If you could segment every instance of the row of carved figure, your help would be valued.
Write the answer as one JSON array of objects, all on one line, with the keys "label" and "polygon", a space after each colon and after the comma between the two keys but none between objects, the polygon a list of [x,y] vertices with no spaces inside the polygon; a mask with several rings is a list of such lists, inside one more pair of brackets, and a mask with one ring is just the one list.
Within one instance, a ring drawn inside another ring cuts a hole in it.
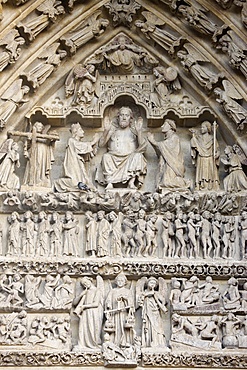
[{"label": "row of carved figure", "polygon": [[[181,211],[175,214],[168,211],[161,217],[154,213],[148,214],[142,208],[139,212],[128,211],[124,214],[112,211],[107,214],[101,210],[94,214],[90,211],[85,212],[86,220],[85,226],[80,225],[79,220],[68,210],[63,217],[56,212],[49,215],[42,210],[38,215],[33,215],[31,211],[26,211],[22,217],[17,212],[13,212],[8,218],[9,226],[7,232],[7,256],[19,256],[30,257],[49,256],[53,257],[70,256],[77,257],[81,256],[102,257],[158,257],[162,249],[162,258],[246,258],[247,252],[247,211],[242,212],[242,216],[223,216],[218,212],[213,214],[206,210],[202,214],[191,212],[187,215]],[[2,253],[4,255],[3,236],[3,230],[1,230],[0,237]]]},{"label": "row of carved figure", "polygon": [[[78,49],[90,40],[100,36],[109,27],[110,21],[104,18],[99,18],[102,11],[98,10],[90,17],[84,19],[71,30],[54,43],[50,49],[40,54],[38,59],[45,59],[46,68],[42,74],[37,74],[37,68],[31,69],[26,75],[28,81],[32,83],[36,87],[43,83],[46,78],[52,73],[66,55],[74,55]],[[206,14],[206,10],[201,7],[197,8],[190,4],[176,6],[179,17],[183,17],[187,22],[191,26],[198,32],[211,37],[215,48],[227,54],[229,58],[229,62],[232,67],[241,71],[246,78],[246,57],[244,47],[240,47],[241,43],[241,39],[230,27],[225,24],[215,24]],[[19,58],[21,51],[21,45],[32,42],[35,38],[51,24],[55,22],[58,16],[66,12],[60,1],[56,2],[47,0],[35,10],[41,15],[37,16],[34,11],[28,19],[21,22],[13,29],[0,41],[3,47],[2,54],[1,70],[14,63]],[[149,39],[153,40],[167,52],[172,55],[182,48],[184,39],[180,36],[171,28],[166,26],[165,22],[152,13],[145,10],[142,14],[144,19],[135,21],[134,25]],[[189,49],[189,57],[194,59],[194,65],[187,62],[186,68],[192,67],[195,70],[194,75],[203,81],[205,87],[207,80],[211,78],[212,83],[216,83],[213,72],[208,71],[208,58],[197,51],[192,52]],[[140,63],[140,47],[130,45],[125,41],[125,50],[126,54],[132,53],[132,58]],[[114,60],[113,55],[119,45],[115,43],[114,48],[108,45],[104,49],[104,55],[107,56],[108,64],[111,60]],[[100,59],[101,55],[100,50],[96,61]],[[132,17],[124,19],[132,22]],[[121,9],[121,16],[125,14]],[[116,21],[116,12],[115,13],[114,21]],[[142,58],[144,59],[143,53],[142,49]],[[117,66],[116,59],[114,65]],[[141,7],[138,4],[137,9]],[[123,50],[120,48],[119,53]]]},{"label": "row of carved figure", "polygon": [[[153,277],[139,279],[134,288],[133,283],[129,286],[125,275],[121,273],[115,279],[113,286],[110,282],[107,290],[101,277],[97,276],[96,285],[90,277],[81,277],[80,284],[83,289],[72,302],[73,312],[79,319],[77,337],[74,333],[75,344],[73,349],[78,351],[97,350],[102,350],[105,356],[109,355],[112,351],[121,352],[133,351],[134,347],[150,348],[154,351],[169,351],[167,338],[171,338],[169,343],[172,349],[175,342],[204,349],[239,348],[246,348],[246,317],[242,316],[247,309],[247,300],[242,297],[242,308],[235,309],[235,315],[228,306],[228,313],[224,310],[210,310],[210,303],[206,302],[200,309],[207,316],[182,316],[177,313],[171,314],[171,337],[167,328],[170,317],[167,307],[168,300],[167,295],[167,286],[163,278],[157,279]],[[24,344],[28,342],[34,345],[40,344],[49,339],[56,339],[63,344],[70,341],[71,334],[69,323],[71,319],[67,316],[35,317],[31,322],[28,341],[25,340],[27,332],[23,327],[27,320],[27,316],[34,317],[22,310],[19,314],[1,315],[1,332],[3,344]],[[200,287],[204,297],[215,300],[218,287],[207,278],[205,283]],[[236,279],[232,278],[228,282],[229,286],[222,296],[223,300],[231,298],[233,303],[236,298],[232,291],[232,285],[236,286]],[[49,341],[43,345],[52,346]],[[245,296],[247,287],[245,282]],[[16,325],[10,325],[15,321]],[[190,283],[191,279],[185,282]]]},{"label": "row of carved figure", "polygon": [[64,211],[69,210],[79,212],[84,212],[88,211],[97,212],[101,210],[108,212],[113,211],[125,213],[129,211],[136,213],[143,209],[146,213],[155,212],[162,213],[168,211],[174,213],[182,212],[187,213],[192,212],[201,214],[205,210],[213,213],[219,212],[223,215],[236,215],[247,209],[247,200],[244,193],[235,193],[213,192],[203,193],[193,192],[167,192],[163,194],[159,193],[139,192],[128,191],[122,195],[118,192],[96,192],[88,191],[60,193],[53,192],[45,193],[40,193],[29,191],[20,192],[16,190],[0,193],[3,212],[7,210],[25,211],[28,210],[35,212],[48,209],[54,211]]},{"label": "row of carved figure", "polygon": [[[247,349],[247,316],[237,316],[230,313],[226,316],[221,316],[215,315],[204,317],[190,317],[173,314],[172,321],[171,337],[169,343],[170,349],[177,349],[181,345],[192,347],[195,349],[210,350],[218,350],[224,348],[232,348]],[[58,345],[64,349],[69,349],[71,345],[71,334],[70,317],[62,315],[44,316],[37,316],[33,319],[29,318],[28,313],[24,310],[18,313],[6,314],[0,315],[1,332],[0,335],[0,345],[21,346],[41,346],[56,349]],[[126,343],[118,347],[115,343],[110,341],[110,337],[106,330],[102,347],[103,354],[107,357],[110,351],[115,352],[122,351],[127,353],[127,348],[129,344]],[[156,350],[162,352],[169,351],[168,344],[163,333],[164,341],[162,348],[157,346]],[[87,347],[80,347],[80,345],[76,345],[73,350],[80,351],[86,351]],[[135,338],[137,346],[137,343],[145,348],[145,343],[141,343],[140,338]],[[100,350],[100,341],[95,349]],[[151,347],[155,350],[155,341]],[[82,333],[86,337],[88,333]]]},{"label": "row of carved figure", "polygon": [[[209,275],[206,277],[204,282],[201,282],[197,276],[194,275],[189,278],[180,278],[172,277],[170,283],[162,278],[150,278],[144,277],[135,282],[130,283],[133,295],[135,294],[138,296],[151,279],[156,284],[153,288],[161,294],[167,305],[170,301],[170,306],[173,311],[192,311],[195,313],[228,311],[241,312],[247,312],[247,282],[240,281],[232,276],[228,281],[227,286],[216,284]],[[47,274],[46,277],[37,276],[30,274],[23,276],[17,273],[13,275],[8,275],[4,274],[0,275],[0,295],[1,299],[0,308],[23,307],[33,310],[47,309],[52,310],[57,309],[70,310],[72,306],[77,306],[79,301],[78,297],[84,296],[87,292],[89,281],[94,286],[93,278],[85,277],[78,280],[67,275],[62,276],[59,274],[55,275]],[[103,291],[110,290],[112,286],[110,281],[104,282],[102,278],[98,275],[97,280],[97,287]],[[79,307],[74,312],[79,315],[78,313]]]},{"label": "row of carved figure", "polygon": [[[106,120],[103,135],[95,134],[92,141],[83,141],[84,131],[79,123],[72,124],[70,130],[73,136],[68,140],[63,167],[65,177],[55,180],[53,186],[57,192],[64,192],[73,191],[95,189],[92,180],[85,163],[95,156],[98,148],[107,146],[107,152],[103,154],[100,165],[96,168],[95,181],[101,185],[106,185],[107,190],[111,189],[118,185],[132,189],[140,188],[143,184],[147,169],[147,161],[145,157],[148,142],[152,145],[159,159],[159,164],[156,185],[157,190],[165,189],[183,191],[192,187],[191,181],[185,178],[184,155],[181,148],[180,140],[176,132],[176,122],[170,119],[166,119],[161,127],[164,139],[158,142],[150,131],[144,139],[142,127],[143,120],[140,116],[134,123],[133,111],[128,107],[121,107],[117,115],[112,122]],[[35,122],[31,132],[8,131],[9,136],[25,137],[24,154],[27,160],[23,183],[28,186],[51,187],[51,168],[54,161],[53,152],[53,146],[55,141],[59,140],[59,136],[55,133],[51,134],[43,133],[47,130],[41,122]],[[216,126],[204,120],[199,131],[192,129],[191,150],[192,159],[196,166],[195,190],[219,190],[219,180],[218,169],[220,158],[220,153],[218,143],[216,139]],[[242,168],[241,164],[246,158],[238,146],[226,146],[225,151],[225,157],[220,159],[224,165],[228,174],[223,180],[225,192],[247,190],[247,177]],[[19,159],[18,144],[12,139],[7,139],[1,147],[2,157],[0,168],[0,186],[4,189],[20,189],[20,180],[15,173],[15,166],[19,166]]]}]

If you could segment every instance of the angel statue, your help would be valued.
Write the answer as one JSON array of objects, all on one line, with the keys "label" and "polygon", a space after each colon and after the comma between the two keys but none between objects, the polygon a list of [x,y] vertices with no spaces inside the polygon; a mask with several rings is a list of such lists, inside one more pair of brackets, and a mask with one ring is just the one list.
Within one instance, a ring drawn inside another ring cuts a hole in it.
[{"label": "angel statue", "polygon": [[221,27],[214,23],[207,14],[208,10],[200,4],[200,6],[197,1],[195,4],[193,4],[179,5],[178,10],[178,12],[182,14],[184,18],[189,24],[191,26],[199,32],[206,35],[210,35],[214,36],[214,34],[218,32],[221,28]]},{"label": "angel statue", "polygon": [[169,95],[174,91],[179,90],[181,89],[181,85],[179,81],[178,74],[177,70],[175,68],[171,67],[166,68],[162,66],[158,66],[153,69],[153,73],[155,77],[155,79],[153,83],[153,89],[155,91],[151,94],[153,95],[151,100],[157,105],[157,106],[162,107],[164,104],[169,102]]},{"label": "angel statue", "polygon": [[167,345],[165,336],[165,332],[163,314],[167,312],[166,303],[167,287],[165,281],[161,277],[157,279],[153,277],[148,278],[144,277],[137,281],[136,290],[137,307],[142,307],[142,346],[145,348],[150,347],[155,348],[159,348],[159,350],[167,350]]},{"label": "angel statue", "polygon": [[195,79],[200,85],[208,90],[212,89],[213,85],[217,84],[220,79],[223,78],[223,73],[216,74],[211,71],[211,65],[209,60],[197,49],[190,43],[187,43],[183,45],[184,50],[178,50],[177,56],[181,59],[181,63],[185,70],[189,71]]},{"label": "angel statue", "polygon": [[242,168],[242,164],[247,165],[247,161],[246,157],[242,151],[241,148],[236,145],[231,146],[227,146],[224,150],[225,158],[221,158],[221,162],[224,164],[226,172],[229,174],[224,178],[223,182],[224,188],[226,192],[235,192],[243,190],[247,190],[247,177],[244,172]]},{"label": "angel statue", "polygon": [[52,44],[52,45],[39,55],[38,59],[44,59],[46,60],[38,64],[32,69],[28,72],[21,75],[23,79],[27,80],[27,84],[31,84],[34,90],[46,81],[46,80],[51,74],[60,64],[63,58],[65,58],[67,54],[65,50],[59,49],[60,43],[56,43]]},{"label": "angel statue", "polygon": [[135,311],[134,304],[134,295],[133,288],[127,288],[127,279],[125,275],[121,272],[115,279],[116,288],[111,288],[106,298],[105,305],[105,310],[106,320],[104,328],[104,331],[110,334],[112,342],[120,348],[125,348],[129,347],[134,344],[134,338],[135,330],[134,332],[135,319],[134,315]]},{"label": "angel statue", "polygon": [[29,42],[33,41],[36,37],[52,23],[56,21],[58,15],[65,13],[65,9],[62,5],[62,1],[58,0],[46,0],[40,4],[36,9],[37,13],[42,13],[38,16],[25,23],[20,22],[17,27],[24,36]]},{"label": "angel statue", "polygon": [[95,65],[91,64],[84,66],[81,64],[77,64],[71,71],[66,79],[65,83],[65,87],[66,97],[73,95],[72,105],[92,106],[96,103],[97,99],[99,96],[99,74],[97,70],[95,70]]},{"label": "angel statue", "polygon": [[109,20],[102,18],[98,18],[102,11],[97,11],[91,16],[81,22],[77,27],[72,30],[67,34],[61,37],[61,43],[66,46],[69,50],[70,54],[75,54],[78,49],[92,39],[99,36],[105,32],[105,30],[109,24]]},{"label": "angel statue", "polygon": [[22,86],[22,82],[24,82],[20,79],[18,79],[12,83],[7,89],[1,97],[0,104],[0,128],[4,127],[9,119],[16,110],[25,103],[28,102],[28,99],[24,99],[24,95],[27,94],[30,90],[30,89],[27,85]]},{"label": "angel statue", "polygon": [[214,89],[214,93],[216,97],[216,101],[220,103],[228,116],[230,117],[237,126],[237,130],[243,130],[245,125],[247,122],[247,110],[241,105],[239,101],[243,100],[243,98],[233,85],[227,80],[223,80],[222,83],[224,90],[218,87]]},{"label": "angel statue", "polygon": [[15,168],[20,167],[19,156],[19,149],[18,144],[11,139],[6,139],[0,148],[0,188],[7,189],[20,189],[20,181],[18,177],[15,173]]},{"label": "angel statue", "polygon": [[94,283],[92,278],[86,276],[81,279],[80,283],[83,288],[82,293],[73,300],[73,305],[76,306],[73,312],[79,317],[79,333],[78,344],[74,348],[74,350],[90,349],[94,349],[99,350],[101,343],[101,332],[103,320],[103,310],[104,288],[104,283],[102,277],[98,275],[96,278],[96,286]]},{"label": "angel statue", "polygon": [[21,38],[19,33],[16,29],[12,29],[9,33],[0,40],[0,46],[5,46],[5,50],[1,52],[0,53],[0,71],[1,71],[6,68],[9,64],[13,64],[19,58],[21,50],[19,46],[25,44],[25,40],[22,36]]},{"label": "angel statue", "polygon": [[146,20],[146,22],[139,20],[136,21],[135,24],[148,39],[151,39],[158,44],[165,50],[170,54],[174,54],[176,50],[180,45],[182,41],[181,37],[178,38],[171,33],[163,29],[156,27],[159,26],[165,25],[165,22],[152,13],[147,11],[143,11],[142,14]]}]

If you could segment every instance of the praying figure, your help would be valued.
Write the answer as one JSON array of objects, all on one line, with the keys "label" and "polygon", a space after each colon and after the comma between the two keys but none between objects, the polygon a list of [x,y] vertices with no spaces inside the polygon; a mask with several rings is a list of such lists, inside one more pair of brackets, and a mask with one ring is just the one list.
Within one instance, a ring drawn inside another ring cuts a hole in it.
[{"label": "praying figure", "polygon": [[96,153],[96,145],[99,139],[99,135],[95,134],[91,142],[87,142],[83,141],[84,135],[84,131],[81,126],[79,122],[71,124],[70,131],[73,137],[69,138],[66,150],[64,162],[64,171],[65,177],[54,181],[54,187],[57,192],[65,192],[74,191],[78,190],[78,184],[82,182],[82,185],[87,187],[92,188],[93,186],[86,169],[85,162],[89,161]]}]

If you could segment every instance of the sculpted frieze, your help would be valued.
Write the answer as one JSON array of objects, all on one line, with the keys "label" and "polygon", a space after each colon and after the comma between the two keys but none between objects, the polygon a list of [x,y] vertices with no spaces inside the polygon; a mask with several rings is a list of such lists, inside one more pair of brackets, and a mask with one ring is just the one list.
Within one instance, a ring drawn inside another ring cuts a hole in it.
[{"label": "sculpted frieze", "polygon": [[[0,69],[5,73],[12,69],[19,77],[1,97],[0,115],[2,129],[8,123],[7,136],[2,135],[0,151],[0,362],[3,367],[123,367],[150,367],[189,368],[194,367],[245,368],[247,341],[247,265],[247,203],[246,198],[247,184],[244,140],[246,115],[246,103],[234,76],[227,72],[227,56],[241,78],[245,76],[244,47],[220,18],[203,8],[200,3],[176,0],[155,0],[152,12],[143,2],[119,0],[97,3],[66,1],[52,1],[33,7],[31,13],[21,14],[16,29],[1,40]],[[61,27],[55,37],[33,57],[30,47],[41,44],[46,31],[59,29],[59,25],[50,26],[61,18]],[[226,53],[220,72],[221,61],[207,49],[204,56],[202,45],[212,40],[219,54]],[[15,122],[16,110],[26,103],[31,106],[33,101],[38,104],[25,113],[26,120]],[[24,72],[17,68],[23,60],[19,50],[25,41],[27,49]],[[231,125],[233,130],[231,138],[225,128]],[[222,124],[224,114],[227,122]],[[245,7],[242,3],[242,18]],[[30,91],[29,101],[25,98]]]}]

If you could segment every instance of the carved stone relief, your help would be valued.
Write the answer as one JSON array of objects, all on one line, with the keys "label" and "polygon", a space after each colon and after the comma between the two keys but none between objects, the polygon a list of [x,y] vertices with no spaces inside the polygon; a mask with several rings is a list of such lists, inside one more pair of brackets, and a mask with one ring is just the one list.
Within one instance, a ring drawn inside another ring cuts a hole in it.
[{"label": "carved stone relief", "polygon": [[[244,86],[246,75],[246,48],[243,37],[237,26],[246,27],[246,7],[243,1],[209,1],[206,9],[203,1],[155,0],[151,6],[148,2],[130,0],[92,1],[45,1],[28,5],[14,0],[11,6],[21,6],[17,20],[11,28],[4,15],[1,23],[7,32],[0,31],[0,68],[4,86],[0,85],[0,125],[2,130],[0,152],[0,367],[45,367],[183,368],[245,368],[247,341],[247,250],[246,97]],[[230,13],[212,12],[217,6]],[[8,15],[11,5],[3,3]],[[239,17],[233,19],[233,6]]]}]

